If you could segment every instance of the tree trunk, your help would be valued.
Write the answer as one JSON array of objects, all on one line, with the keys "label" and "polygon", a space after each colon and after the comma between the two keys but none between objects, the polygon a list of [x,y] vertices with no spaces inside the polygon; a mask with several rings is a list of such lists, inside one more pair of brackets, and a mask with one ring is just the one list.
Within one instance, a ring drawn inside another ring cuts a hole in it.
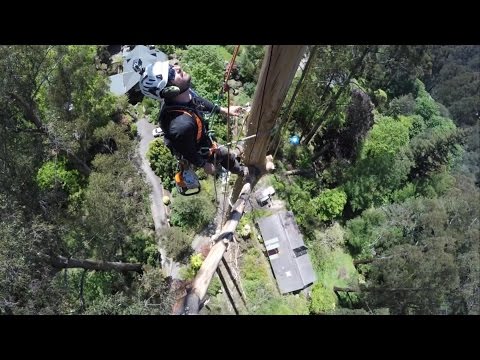
[{"label": "tree trunk", "polygon": [[[259,135],[251,139],[247,140],[244,158],[244,163],[248,165],[252,165],[259,169],[262,175],[266,170],[267,152],[271,138],[270,133],[274,126],[283,101],[284,101],[301,59],[306,49],[305,45],[284,45],[280,46],[274,45],[269,45],[266,50],[264,59],[260,73],[253,100],[252,108],[249,114],[248,132],[247,136],[257,134]],[[232,199],[234,202],[242,190],[242,178],[238,178],[233,190]],[[256,182],[254,182],[251,189],[255,186]]]},{"label": "tree trunk", "polygon": [[270,133],[273,128],[282,104],[292,81],[301,59],[306,49],[305,45],[271,45],[267,47],[259,78],[253,100],[252,108],[249,114],[248,136],[256,134],[258,135],[254,138],[247,140],[244,158],[245,164],[257,166],[263,173],[265,166],[268,145],[271,138]]},{"label": "tree trunk", "polygon": [[223,227],[221,233],[215,238],[216,244],[212,247],[197,274],[187,295],[184,307],[184,314],[198,314],[200,305],[205,295],[211,280],[227,248],[228,243],[232,238],[234,232],[243,213],[247,199],[251,191],[250,183],[247,182],[244,186],[241,193],[230,214],[230,218]]},{"label": "tree trunk", "polygon": [[333,290],[335,293],[340,292],[348,292],[346,293],[353,292],[360,292],[360,290],[358,289],[351,288],[345,287],[345,288],[333,286]]},{"label": "tree trunk", "polygon": [[[345,90],[349,85],[351,79],[358,74],[365,65],[364,60],[369,51],[369,47],[366,47],[364,51],[360,57],[355,64],[348,77],[346,81],[344,86],[335,94],[334,98],[330,101],[328,106],[324,113],[318,119],[324,119],[328,117],[330,113],[334,108],[339,97]],[[313,128],[306,137],[303,142],[304,144],[308,144],[313,138],[322,123],[321,121],[318,121]]]},{"label": "tree trunk", "polygon": [[282,116],[274,138],[269,146],[270,152],[274,152],[273,156],[275,157],[276,151],[278,147],[281,137],[282,129],[286,127],[290,120],[290,113],[291,109],[302,86],[304,82],[304,79],[309,70],[315,56],[316,52],[318,48],[318,45],[314,45],[310,53],[309,57],[300,78],[289,102]]},{"label": "tree trunk", "polygon": [[58,269],[73,268],[81,268],[86,270],[107,271],[115,271],[122,272],[133,271],[141,273],[142,271],[143,264],[137,263],[132,263],[110,262],[78,259],[68,258],[61,256],[50,256],[47,260],[53,267]]},{"label": "tree trunk", "polygon": [[367,264],[372,262],[375,260],[372,258],[370,259],[354,260],[353,263],[354,266],[357,267],[357,265],[363,264]]},{"label": "tree trunk", "polygon": [[[323,90],[318,102],[319,104],[323,104],[324,99],[327,95],[329,93],[330,87],[335,77],[335,73],[332,73],[328,81]],[[315,121],[315,117],[320,108],[317,108],[306,117],[308,119],[313,119],[312,123],[312,127],[318,120],[319,122],[321,118],[319,116]],[[310,125],[307,130],[303,125],[301,129],[302,131],[300,138],[300,142],[302,143],[303,141],[302,139],[306,136],[306,132],[308,134],[310,129]]]},{"label": "tree trunk", "polygon": [[[253,101],[252,108],[249,114],[249,121],[247,137],[255,134],[259,136],[247,140],[244,158],[247,165],[253,165],[260,170],[259,176],[266,171],[267,160],[266,155],[270,138],[269,134],[274,125],[279,111],[306,48],[304,45],[271,45],[267,47]],[[238,187],[238,198],[233,207],[228,220],[223,227],[221,234],[213,239],[216,243],[209,252],[194,280],[184,302],[184,314],[198,314],[202,302],[213,275],[226,250],[228,243],[232,238],[245,207],[246,202],[251,191],[259,178],[253,175],[248,179],[243,179],[239,177],[235,186]],[[235,190],[232,199],[236,199]]]}]

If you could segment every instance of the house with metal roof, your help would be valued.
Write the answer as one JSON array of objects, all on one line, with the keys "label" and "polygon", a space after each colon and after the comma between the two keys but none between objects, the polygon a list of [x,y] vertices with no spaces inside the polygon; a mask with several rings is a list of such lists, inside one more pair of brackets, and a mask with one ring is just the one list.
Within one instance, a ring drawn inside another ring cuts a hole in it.
[{"label": "house with metal roof", "polygon": [[316,276],[304,242],[303,237],[295,221],[293,213],[289,211],[280,211],[270,216],[262,218],[257,221],[261,234],[263,238],[269,260],[281,293],[284,294],[301,290],[309,286],[316,280]]},{"label": "house with metal roof", "polygon": [[[144,65],[146,65],[160,61],[168,61],[168,56],[162,52],[143,45],[137,45],[132,50],[128,51],[124,48],[122,56],[124,60],[123,63],[123,72],[109,77],[110,81],[110,91],[116,95],[122,95],[127,93],[133,89],[140,79],[140,75],[132,69],[132,60],[136,58],[141,58]],[[140,91],[139,88],[134,90]]]}]

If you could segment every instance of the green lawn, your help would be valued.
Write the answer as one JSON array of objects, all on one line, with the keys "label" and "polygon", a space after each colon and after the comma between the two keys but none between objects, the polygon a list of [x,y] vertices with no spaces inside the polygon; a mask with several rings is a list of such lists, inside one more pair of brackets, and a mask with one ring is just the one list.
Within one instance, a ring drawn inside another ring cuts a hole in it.
[{"label": "green lawn", "polygon": [[353,264],[353,258],[348,254],[347,254],[340,249],[336,249],[335,251],[330,252],[320,267],[316,269],[318,280],[322,282],[326,288],[333,290],[333,286],[342,287],[346,287],[356,283],[358,279],[358,273]]}]

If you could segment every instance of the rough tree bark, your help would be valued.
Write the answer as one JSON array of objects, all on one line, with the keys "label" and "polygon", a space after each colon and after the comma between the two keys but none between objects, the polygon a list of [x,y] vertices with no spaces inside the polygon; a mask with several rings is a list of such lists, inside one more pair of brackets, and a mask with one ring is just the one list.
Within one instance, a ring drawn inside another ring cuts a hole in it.
[{"label": "rough tree bark", "polygon": [[[256,137],[247,140],[244,156],[244,164],[254,166],[260,170],[260,176],[251,184],[253,188],[260,177],[266,170],[267,156],[267,152],[271,138],[271,131],[274,127],[279,112],[284,101],[299,64],[308,46],[300,45],[294,45],[272,46],[267,47],[259,78],[253,100],[252,108],[249,114],[249,118],[248,131],[247,136],[257,134]],[[234,186],[232,197],[233,201],[237,198],[242,186],[242,180],[240,177]]]},{"label": "rough tree bark", "polygon": [[111,262],[100,261],[80,259],[68,258],[61,256],[54,256],[48,257],[43,256],[53,267],[58,269],[71,268],[81,268],[86,270],[107,271],[112,271],[124,272],[129,271],[142,272],[142,264],[138,263],[133,263]]},{"label": "rough tree bark", "polygon": [[[252,165],[258,168],[261,172],[258,176],[265,172],[267,162],[266,155],[270,139],[270,132],[274,125],[281,106],[285,98],[301,59],[306,49],[306,45],[271,45],[266,48],[265,56],[253,100],[252,108],[249,115],[249,123],[247,136],[256,134],[257,136],[247,141],[244,157],[246,165]],[[228,243],[231,239],[244,210],[246,201],[252,189],[258,180],[257,176],[252,176],[247,179],[238,178],[232,198],[236,200],[235,189],[237,189],[238,200],[234,204],[228,220],[223,227],[220,235],[213,239],[216,242],[205,259],[186,296],[183,314],[198,314],[202,302],[213,275],[227,248]]]},{"label": "rough tree bark", "polygon": [[273,156],[275,157],[281,138],[282,129],[286,127],[289,123],[291,119],[291,110],[298,94],[304,83],[305,77],[308,72],[315,57],[318,46],[319,45],[315,45],[311,50],[306,64],[303,70],[300,78],[297,84],[290,100],[279,122],[280,122],[278,127],[277,132],[274,137],[269,146],[269,149],[272,154],[273,151]]}]

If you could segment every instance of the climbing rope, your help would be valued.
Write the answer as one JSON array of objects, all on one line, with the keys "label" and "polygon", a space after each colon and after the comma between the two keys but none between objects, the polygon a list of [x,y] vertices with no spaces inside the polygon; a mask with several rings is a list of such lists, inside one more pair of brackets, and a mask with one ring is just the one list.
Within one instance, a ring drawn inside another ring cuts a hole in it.
[{"label": "climbing rope", "polygon": [[[240,45],[237,45],[234,50],[232,57],[229,64],[228,64],[224,78],[224,83],[222,88],[223,92],[227,93],[227,128],[227,139],[226,137],[227,144],[231,143],[230,140],[231,135],[230,116],[230,89],[228,85],[228,81],[236,58],[239,51]],[[227,200],[227,194],[229,190],[229,180],[227,175],[224,188],[223,208],[222,211],[223,212],[222,219],[222,224],[224,224],[226,219],[227,211],[228,207],[226,206]],[[230,168],[230,146],[232,145],[227,145],[227,167]]]}]

